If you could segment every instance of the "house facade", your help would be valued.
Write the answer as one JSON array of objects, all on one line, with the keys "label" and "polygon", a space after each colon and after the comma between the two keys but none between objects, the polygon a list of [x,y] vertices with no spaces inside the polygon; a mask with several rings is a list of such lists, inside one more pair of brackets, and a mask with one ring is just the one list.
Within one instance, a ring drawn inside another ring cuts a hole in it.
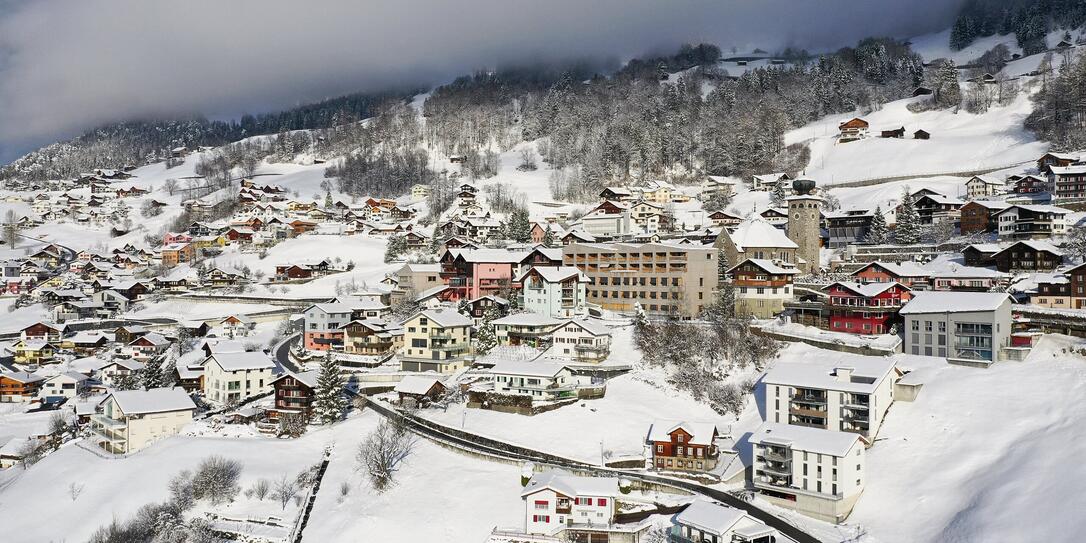
[{"label": "house facade", "polygon": [[847,519],[865,487],[865,448],[858,434],[766,422],[748,438],[752,448],[752,486],[764,499],[777,506],[795,510],[802,514],[828,522],[839,523]]},{"label": "house facade", "polygon": [[904,352],[916,355],[943,357],[949,361],[987,366],[999,360],[1003,348],[1009,346],[1012,329],[1011,300],[1007,293],[955,292],[923,292],[916,295],[901,311],[905,330]]},{"label": "house facade", "polygon": [[91,417],[92,436],[101,448],[113,454],[128,454],[140,450],[157,441],[176,434],[191,421],[196,407],[191,398],[181,388],[157,388],[146,390],[115,391],[102,402],[98,413]]},{"label": "house facade", "polygon": [[827,287],[829,316],[829,326],[831,331],[859,334],[888,334],[897,319],[898,310],[912,297],[911,289],[896,282],[888,283],[868,283],[836,282]]},{"label": "house facade", "polygon": [[404,346],[400,358],[402,371],[434,371],[440,373],[452,373],[466,366],[472,358],[473,352],[471,342],[473,320],[450,309],[420,311],[403,322],[403,338]]},{"label": "house facade", "polygon": [[772,317],[784,310],[784,303],[793,299],[793,279],[797,272],[796,268],[783,262],[758,259],[747,259],[727,272],[732,278],[737,313],[748,315],[763,319]]},{"label": "house facade", "polygon": [[720,435],[715,424],[706,422],[672,421],[657,420],[653,423],[649,430],[647,441],[652,451],[652,464],[655,469],[661,471],[712,471],[716,467],[719,456],[719,450],[716,442]]},{"label": "house facade", "polygon": [[575,267],[547,267],[533,267],[517,278],[517,282],[521,284],[522,307],[528,311],[559,318],[579,316],[586,312],[588,276]]},{"label": "house facade", "polygon": [[214,353],[205,360],[204,389],[205,397],[216,402],[231,405],[271,391],[271,384],[275,377],[276,365],[268,355],[262,352],[230,352],[226,353]]}]

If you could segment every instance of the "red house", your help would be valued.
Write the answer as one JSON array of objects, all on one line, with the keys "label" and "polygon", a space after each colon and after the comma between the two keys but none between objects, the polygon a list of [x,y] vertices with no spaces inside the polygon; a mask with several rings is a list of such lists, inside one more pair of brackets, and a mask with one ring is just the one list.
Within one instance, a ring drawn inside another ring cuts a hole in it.
[{"label": "red house", "polygon": [[253,241],[254,232],[248,228],[231,228],[225,233],[225,237],[232,242],[249,243]]},{"label": "red house", "polygon": [[648,441],[652,448],[653,464],[658,470],[707,471],[715,468],[720,454],[716,444],[719,434],[716,424],[704,422],[670,421],[655,421],[649,431]]},{"label": "red house", "polygon": [[893,263],[876,261],[869,263],[852,273],[854,280],[860,283],[884,283],[897,282],[912,289],[918,285],[925,284],[929,281],[930,273],[911,262]]},{"label": "red house", "polygon": [[280,413],[301,413],[307,421],[311,413],[319,371],[314,370],[298,373],[287,371],[271,382],[274,391],[275,405],[274,411],[269,413],[270,418],[277,420]]},{"label": "red house", "polygon": [[910,288],[895,281],[893,282],[871,283],[837,282],[832,284],[826,289],[829,295],[829,329],[833,331],[857,334],[884,334],[889,332],[897,317],[898,311],[912,297]]}]

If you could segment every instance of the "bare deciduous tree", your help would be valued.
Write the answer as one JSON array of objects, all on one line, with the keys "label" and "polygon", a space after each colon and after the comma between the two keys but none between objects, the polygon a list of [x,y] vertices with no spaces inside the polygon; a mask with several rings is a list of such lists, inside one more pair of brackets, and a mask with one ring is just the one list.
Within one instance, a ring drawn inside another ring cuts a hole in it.
[{"label": "bare deciduous tree", "polygon": [[280,503],[282,511],[286,506],[296,495],[298,490],[298,486],[295,480],[288,477],[284,474],[275,484],[275,488],[271,495],[273,499]]},{"label": "bare deciduous tree", "polygon": [[392,485],[394,475],[404,460],[410,455],[416,441],[414,437],[401,425],[391,423],[386,420],[382,420],[375,430],[369,435],[359,447],[356,457],[360,469],[367,473],[375,490],[382,492]]}]

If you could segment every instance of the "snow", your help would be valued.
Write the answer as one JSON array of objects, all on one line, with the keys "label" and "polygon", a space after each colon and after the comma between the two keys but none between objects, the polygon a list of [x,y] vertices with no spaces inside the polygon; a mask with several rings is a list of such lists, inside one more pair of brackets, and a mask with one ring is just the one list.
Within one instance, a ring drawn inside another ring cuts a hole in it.
[{"label": "snow", "polygon": [[1005,293],[971,292],[916,292],[914,296],[900,311],[901,315],[914,314],[955,312],[993,311],[1009,300],[1009,296]]},{"label": "snow", "polygon": [[749,437],[749,442],[755,444],[781,444],[788,445],[797,450],[812,452],[840,457],[845,456],[848,452],[861,438],[858,434],[846,432],[838,432],[792,425],[766,422]]},{"label": "snow", "polygon": [[[863,116],[871,125],[872,137],[843,144],[837,143],[838,124],[853,117],[855,113],[831,116],[786,133],[785,144],[807,142],[811,149],[811,160],[804,174],[825,186],[851,181],[884,177],[933,176],[983,169],[1000,169],[1035,160],[1048,149],[1048,144],[1037,141],[1021,125],[1031,110],[1028,94],[1023,92],[1010,104],[1004,107],[997,106],[982,114],[972,114],[962,110],[955,113],[953,109],[925,111],[916,114],[907,110],[908,104],[929,98],[921,97],[902,99],[885,104],[882,109]],[[881,130],[902,127],[906,129],[907,139],[876,137]],[[923,129],[933,134],[930,140],[909,139],[913,131]],[[948,195],[958,195],[957,190]]]},{"label": "snow", "polygon": [[110,396],[115,400],[122,413],[126,415],[140,415],[144,414],[186,410],[195,410],[196,406],[185,391],[179,388],[160,388],[147,390],[122,390],[113,392]]}]

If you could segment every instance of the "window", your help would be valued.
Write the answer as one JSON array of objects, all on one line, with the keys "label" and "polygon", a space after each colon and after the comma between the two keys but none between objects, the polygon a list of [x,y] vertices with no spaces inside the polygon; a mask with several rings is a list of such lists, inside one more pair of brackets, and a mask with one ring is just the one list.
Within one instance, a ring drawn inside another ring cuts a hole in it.
[{"label": "window", "polygon": [[606,506],[607,504],[607,499],[603,498],[598,498],[597,501],[597,505],[600,506]]},{"label": "window", "polygon": [[534,505],[536,510],[544,510],[548,509],[549,503],[548,501],[544,500],[538,500],[533,503],[535,504]]}]

